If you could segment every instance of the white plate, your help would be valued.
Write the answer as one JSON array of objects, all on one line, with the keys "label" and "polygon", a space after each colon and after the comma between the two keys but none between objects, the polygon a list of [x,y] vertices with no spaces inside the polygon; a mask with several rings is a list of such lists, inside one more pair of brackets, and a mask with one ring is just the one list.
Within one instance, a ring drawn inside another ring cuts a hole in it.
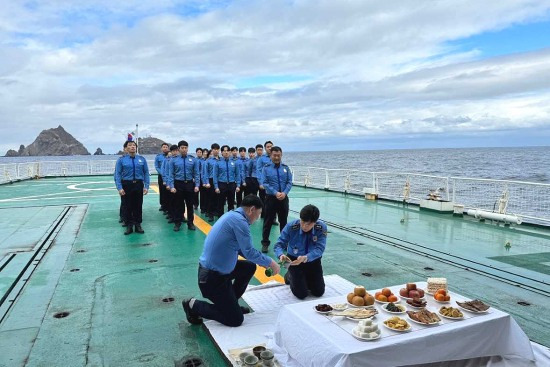
[{"label": "white plate", "polygon": [[425,326],[431,326],[440,324],[441,321],[431,323],[427,324],[419,321],[417,321],[413,319],[407,314],[408,321],[411,321],[417,324]]},{"label": "white plate", "polygon": [[431,293],[427,290],[429,289],[424,289],[424,293],[432,296],[435,294],[433,293]]},{"label": "white plate", "polygon": [[409,326],[408,328],[403,330],[397,329],[392,328],[388,326],[384,323],[382,323],[384,327],[385,327],[390,330],[398,332],[407,332],[411,330],[412,329],[410,324],[408,324]]},{"label": "white plate", "polygon": [[[381,307],[385,312],[392,314],[405,314],[406,312],[406,307],[403,311],[397,312],[388,311],[387,308],[386,310],[387,305],[385,305]],[[400,307],[398,306],[405,307],[402,305],[396,305],[396,307]]]},{"label": "white plate", "polygon": [[353,335],[356,339],[364,341],[371,341],[376,340],[381,338],[381,334],[380,332],[376,338],[363,338],[359,336],[357,336],[352,330],[352,337]]},{"label": "white plate", "polygon": [[353,321],[358,321],[372,319],[370,320],[374,319],[375,315],[368,317],[355,318],[350,316],[345,316],[345,318],[346,318]]},{"label": "white plate", "polygon": [[338,308],[334,306],[336,305],[332,304],[330,306],[332,307],[334,311],[343,311],[349,307],[345,304],[342,305],[345,307],[341,308]]},{"label": "white plate", "polygon": [[375,305],[365,306],[356,306],[347,302],[348,307],[355,308],[373,308],[374,306]]},{"label": "white plate", "polygon": [[441,314],[439,311],[437,312],[438,316],[448,319],[453,320],[463,320],[464,318],[464,316],[460,317],[452,317]]},{"label": "white plate", "polygon": [[[400,296],[402,299],[407,300],[411,300],[414,298]],[[419,297],[420,300],[426,301],[426,296],[422,297]]]},{"label": "white plate", "polygon": [[[387,304],[392,303],[388,301],[389,302],[383,302],[376,299],[375,298],[375,302],[379,303],[380,304]],[[393,304],[397,303],[400,303],[401,299],[400,297],[395,295],[397,298],[397,300],[392,302],[395,303]]]},{"label": "white plate", "polygon": [[[457,307],[461,309],[462,310],[472,313],[477,314],[484,314],[489,312],[490,308],[485,311],[476,311],[467,309],[461,306],[457,303]],[[455,302],[456,304],[456,301]]]},{"label": "white plate", "polygon": [[406,307],[407,306],[411,308],[416,310],[420,310],[426,308],[427,308],[427,304],[424,306],[420,307],[414,306],[408,303],[406,303]]},{"label": "white plate", "polygon": [[322,314],[327,314],[333,311],[318,311],[315,307],[315,305],[313,308],[315,312]]},{"label": "white plate", "polygon": [[451,303],[450,299],[449,301],[439,301],[434,298],[433,300],[438,303],[443,304],[449,304]]}]

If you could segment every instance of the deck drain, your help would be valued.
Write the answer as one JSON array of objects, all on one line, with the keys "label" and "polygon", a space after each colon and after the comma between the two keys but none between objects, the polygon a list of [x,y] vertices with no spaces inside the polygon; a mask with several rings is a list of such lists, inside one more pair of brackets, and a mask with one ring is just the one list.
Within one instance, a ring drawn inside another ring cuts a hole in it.
[{"label": "deck drain", "polygon": [[154,263],[159,261],[156,259],[152,259],[147,261],[150,263]]},{"label": "deck drain", "polygon": [[143,247],[150,246],[153,244],[151,243],[145,243],[141,245]]},{"label": "deck drain", "polygon": [[200,358],[194,357],[192,358],[186,359],[181,361],[180,363],[176,364],[176,366],[187,367],[193,367],[204,366],[203,362]]},{"label": "deck drain", "polygon": [[70,272],[77,272],[81,270],[78,268],[73,268],[75,269],[71,269]]},{"label": "deck drain", "polygon": [[434,269],[430,267],[424,267],[424,270],[433,271]]},{"label": "deck drain", "polygon": [[174,298],[172,297],[166,297],[168,298],[163,298],[162,301],[163,302],[167,303],[175,301],[174,300]]},{"label": "deck drain", "polygon": [[358,246],[365,245],[365,243],[359,242],[357,242],[357,244]]},{"label": "deck drain", "polygon": [[371,277],[372,275],[373,274],[366,272],[364,272],[360,274],[364,275],[362,276]]},{"label": "deck drain", "polygon": [[516,303],[522,306],[530,306],[531,304],[527,302],[523,301],[520,301]]},{"label": "deck drain", "polygon": [[69,312],[58,312],[53,315],[54,318],[64,318],[68,316],[69,314]]},{"label": "deck drain", "polygon": [[81,250],[77,250],[76,252],[81,253],[83,253],[87,251],[83,249],[79,249]]}]

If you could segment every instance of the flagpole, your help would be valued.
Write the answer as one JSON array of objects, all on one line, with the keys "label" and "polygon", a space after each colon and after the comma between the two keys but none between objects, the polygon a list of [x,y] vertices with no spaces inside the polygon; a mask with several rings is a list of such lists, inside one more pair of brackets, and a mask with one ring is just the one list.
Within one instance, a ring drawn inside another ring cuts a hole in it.
[{"label": "flagpole", "polygon": [[139,154],[139,150],[138,139],[139,135],[138,128],[138,124],[136,124],[136,146],[137,146],[136,150],[136,154]]}]

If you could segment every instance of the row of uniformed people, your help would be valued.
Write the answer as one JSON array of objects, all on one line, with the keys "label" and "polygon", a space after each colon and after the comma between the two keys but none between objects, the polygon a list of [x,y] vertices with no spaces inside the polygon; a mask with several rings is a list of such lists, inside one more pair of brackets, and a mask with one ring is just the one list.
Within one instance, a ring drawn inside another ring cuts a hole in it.
[{"label": "row of uniformed people", "polygon": [[[214,221],[214,216],[222,216],[226,202],[229,211],[235,208],[235,194],[237,194],[237,207],[242,199],[242,194],[258,194],[265,206],[261,216],[265,218],[262,238],[262,251],[267,252],[270,243],[269,238],[270,231],[277,215],[281,231],[286,224],[288,215],[288,193],[292,186],[292,174],[288,166],[281,163],[282,151],[279,147],[275,147],[275,157],[271,156],[273,145],[269,140],[263,146],[259,144],[254,148],[247,149],[250,157],[246,158],[246,148],[231,148],[227,145],[220,147],[217,143],[211,144],[211,150],[206,152],[197,147],[197,158],[188,154],[188,143],[181,141],[176,152],[172,149],[170,155],[167,151],[167,145],[163,145],[161,154],[156,157],[155,164],[163,185],[174,195],[161,198],[161,209],[170,212],[170,221],[175,223],[174,230],[178,231],[182,221],[184,209],[191,214],[200,202],[201,213],[206,213],[210,221]],[[188,215],[188,228],[194,229],[192,215]],[[262,154],[264,146],[267,154]],[[222,155],[220,159],[220,148]],[[198,195],[200,191],[200,201]]]}]

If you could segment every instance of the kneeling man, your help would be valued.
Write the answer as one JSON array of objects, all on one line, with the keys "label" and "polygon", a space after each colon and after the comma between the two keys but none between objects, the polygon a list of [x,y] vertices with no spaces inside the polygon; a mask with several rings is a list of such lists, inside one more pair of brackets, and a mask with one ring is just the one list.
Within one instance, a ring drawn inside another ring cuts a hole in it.
[{"label": "kneeling man", "polygon": [[[273,269],[274,275],[279,273],[280,268],[276,261],[265,255],[253,247],[250,226],[260,217],[263,205],[261,199],[254,195],[248,195],[242,201],[240,208],[226,213],[214,224],[205,240],[202,254],[199,259],[198,284],[203,296],[213,303],[193,299],[184,300],[182,304],[188,321],[193,324],[201,324],[203,318],[215,320],[227,326],[240,326],[244,319],[243,314],[251,311],[247,308],[239,306],[238,300],[244,293],[250,280],[256,271],[256,264]],[[248,260],[237,260],[240,252]]]},{"label": "kneeling man", "polygon": [[274,247],[274,252],[281,262],[291,262],[285,277],[285,283],[290,284],[291,291],[298,299],[304,299],[308,294],[308,290],[314,296],[319,297],[323,295],[325,291],[325,286],[321,262],[321,258],[325,250],[326,245],[327,227],[325,223],[319,219],[320,213],[318,208],[313,205],[306,205],[300,212],[300,219],[288,223],[282,231],[278,240]]}]

